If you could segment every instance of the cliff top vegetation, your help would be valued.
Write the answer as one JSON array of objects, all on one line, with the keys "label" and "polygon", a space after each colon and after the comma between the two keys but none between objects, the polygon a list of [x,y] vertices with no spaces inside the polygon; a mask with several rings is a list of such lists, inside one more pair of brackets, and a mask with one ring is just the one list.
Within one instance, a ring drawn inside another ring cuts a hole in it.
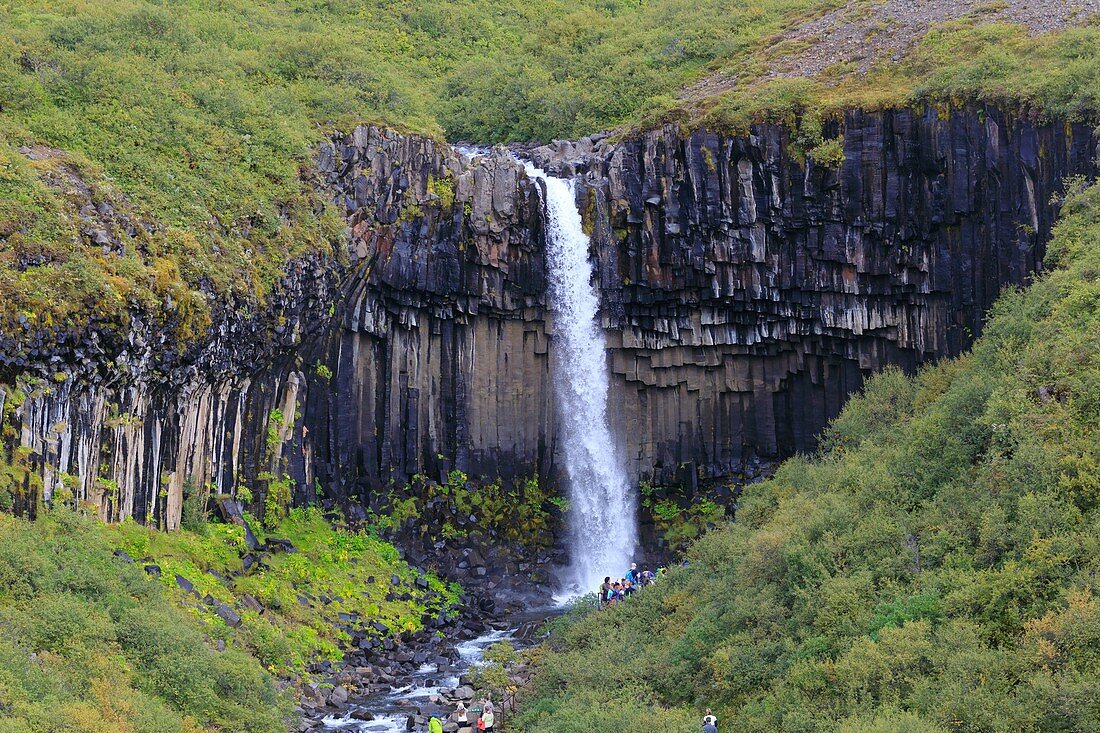
[{"label": "cliff top vegetation", "polygon": [[326,130],[366,121],[447,138],[491,142],[575,136],[613,128],[625,131],[666,121],[740,129],[753,120],[811,118],[853,105],[877,107],[923,101],[993,102],[1067,116],[1091,115],[1100,100],[1100,32],[1085,0],[1050,3],[1000,2],[920,2],[923,14],[905,13],[912,3],[826,0],[600,0],[593,2],[498,0],[283,0],[163,3],[153,0],[33,0],[0,5],[0,324],[61,329],[91,320],[123,326],[133,305],[155,314],[184,340],[204,331],[214,296],[248,306],[268,292],[290,258],[307,251],[340,252],[342,221],[317,191],[309,159]]},{"label": "cliff top vegetation", "polygon": [[1027,289],[1002,296],[972,354],[925,369],[912,379],[893,369],[874,377],[826,431],[819,455],[791,458],[767,481],[746,491],[735,521],[699,539],[689,552],[690,563],[610,611],[576,610],[556,631],[543,658],[524,722],[531,733],[623,731],[640,708],[660,730],[697,730],[704,707],[712,707],[726,730],[867,733],[948,731],[1042,733],[1094,730],[1100,715],[1100,600],[1097,586],[1100,552],[1100,202],[1100,187],[1077,183],[1065,204],[1048,256],[1049,271]]}]

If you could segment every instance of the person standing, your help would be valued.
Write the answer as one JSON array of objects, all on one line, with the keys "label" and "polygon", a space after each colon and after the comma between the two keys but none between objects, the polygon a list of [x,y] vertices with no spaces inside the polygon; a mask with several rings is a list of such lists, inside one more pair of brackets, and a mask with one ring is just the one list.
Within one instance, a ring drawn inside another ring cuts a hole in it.
[{"label": "person standing", "polygon": [[492,704],[487,702],[485,706],[478,724],[478,730],[490,733],[494,730],[495,721],[493,711]]},{"label": "person standing", "polygon": [[468,713],[464,702],[459,701],[456,709],[455,720],[459,727],[468,727]]}]

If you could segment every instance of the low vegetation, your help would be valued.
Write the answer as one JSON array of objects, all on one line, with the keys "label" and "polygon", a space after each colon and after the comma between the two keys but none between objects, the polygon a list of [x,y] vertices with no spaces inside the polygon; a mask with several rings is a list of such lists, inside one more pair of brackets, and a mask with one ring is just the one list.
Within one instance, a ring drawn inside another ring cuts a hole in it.
[{"label": "low vegetation", "polygon": [[472,482],[465,473],[456,470],[449,473],[446,482],[441,484],[422,475],[413,476],[412,483],[399,490],[391,490],[386,497],[382,512],[371,517],[371,523],[385,533],[411,532],[435,541],[510,543],[533,549],[545,549],[553,543],[554,511],[568,511],[568,502],[540,484],[536,478],[518,479],[510,483],[501,480]]},{"label": "low vegetation", "polygon": [[655,487],[643,482],[640,487],[642,514],[651,517],[661,547],[677,552],[684,550],[694,540],[709,529],[726,520],[726,507],[705,496],[689,497],[682,487]]},{"label": "low vegetation", "polygon": [[233,644],[218,652],[196,618],[178,606],[163,586],[151,580],[141,567],[112,557],[112,545],[95,521],[63,509],[31,522],[0,514],[0,689],[0,729],[8,733],[53,733],[59,731],[86,733],[214,733],[285,733],[292,705],[258,661]]},{"label": "low vegetation", "polygon": [[[160,568],[159,582],[192,608],[192,612],[209,637],[239,644],[274,674],[304,676],[309,662],[322,658],[340,660],[342,646],[350,639],[346,628],[356,627],[375,637],[381,634],[373,624],[382,624],[395,633],[421,630],[425,614],[437,614],[456,604],[460,590],[428,574],[422,575],[400,559],[397,549],[365,532],[334,529],[316,508],[293,509],[268,535],[291,542],[295,551],[265,554],[260,565],[243,573],[241,555],[248,553],[242,526],[211,522],[200,532],[160,532],[129,521],[100,530],[113,545]],[[215,612],[218,601],[240,610],[244,623],[234,630]],[[177,575],[193,585],[194,595],[180,588]],[[241,602],[247,594],[262,606],[261,611]],[[265,540],[259,522],[250,524]],[[418,578],[423,578],[428,587],[417,587]]]},{"label": "low vegetation", "polygon": [[[746,61],[749,70],[740,70],[745,83],[687,105],[673,99],[653,120],[697,124],[738,132],[759,121],[780,122],[795,128],[795,141],[807,152],[824,143],[821,136],[821,121],[838,117],[847,109],[875,110],[904,105],[932,104],[937,106],[988,104],[1032,118],[1078,120],[1095,118],[1100,111],[1100,25],[1082,26],[1037,36],[1019,25],[978,22],[973,19],[935,26],[898,62],[886,60],[860,75],[842,63],[815,77],[768,76],[765,72],[771,61],[765,53]],[[836,151],[827,145],[816,150],[819,162],[837,164]]]},{"label": "low vegetation", "polygon": [[790,459],[770,480],[745,490],[735,522],[709,533],[690,547],[688,567],[673,568],[657,585],[610,610],[579,608],[556,628],[523,716],[529,732],[619,731],[644,718],[648,729],[696,731],[704,707],[714,708],[724,730],[870,733],[1095,731],[1100,715],[1100,603],[1095,576],[1100,568],[1100,264],[1100,186],[1073,185],[1047,256],[1048,272],[1027,289],[1002,296],[972,353],[908,377],[894,370],[878,375],[827,429],[819,455]]},{"label": "low vegetation", "polygon": [[[422,629],[423,618],[453,606],[460,589],[419,573],[401,561],[395,548],[362,532],[335,529],[315,510],[294,509],[277,528],[279,538],[292,541],[296,551],[264,555],[260,564],[243,573],[241,554],[245,548],[243,528],[232,524],[203,523],[194,531],[163,533],[128,522],[110,527],[66,508],[54,508],[32,522],[0,513],[0,702],[0,731],[15,733],[116,733],[285,732],[292,716],[291,694],[278,692],[277,679],[308,678],[310,661],[338,659],[353,627],[373,636]],[[231,626],[216,610],[220,603],[240,614],[240,626]]]}]

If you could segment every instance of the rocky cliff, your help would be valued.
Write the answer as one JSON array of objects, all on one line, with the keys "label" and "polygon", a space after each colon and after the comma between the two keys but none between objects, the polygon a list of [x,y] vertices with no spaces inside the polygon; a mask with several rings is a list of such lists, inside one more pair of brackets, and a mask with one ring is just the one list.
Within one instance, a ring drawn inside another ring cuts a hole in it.
[{"label": "rocky cliff", "polygon": [[[842,139],[844,162],[836,168],[801,159],[787,128],[762,125],[743,137],[662,129],[623,144],[598,144],[591,155],[578,157],[586,171],[579,200],[593,223],[613,371],[618,377],[621,424],[636,472],[672,481],[684,466],[703,477],[733,473],[748,456],[782,456],[812,448],[818,433],[869,373],[892,363],[909,370],[925,360],[958,354],[980,332],[983,316],[1005,284],[1022,284],[1041,264],[1056,209],[1050,202],[1065,175],[1094,172],[1098,141],[1090,125],[1036,124],[988,109],[852,112],[826,133]],[[551,150],[540,151],[549,162],[571,158]]]},{"label": "rocky cliff", "polygon": [[[88,502],[108,519],[130,515],[171,528],[178,525],[186,489],[228,492],[247,485],[258,503],[272,491],[306,502],[319,495],[360,507],[419,472],[436,478],[455,466],[476,477],[557,476],[552,372],[553,318],[546,308],[540,192],[504,149],[471,158],[427,139],[361,127],[324,145],[316,158],[321,184],[348,216],[349,251],[296,262],[263,309],[225,303],[206,339],[178,350],[137,316],[125,342],[105,343],[91,326],[77,333],[8,333],[0,338],[0,409],[7,462],[29,469],[8,479],[9,501],[32,512],[38,493]],[[1022,283],[1039,267],[1056,208],[1051,202],[1066,174],[1094,174],[1097,137],[1089,124],[1039,123],[987,109],[850,112],[826,132],[843,138],[844,163],[830,167],[801,156],[785,127],[760,125],[744,136],[661,128],[627,141],[588,140],[529,151],[540,164],[555,172],[577,174],[577,200],[592,234],[612,369],[616,426],[634,476],[662,484],[739,474],[749,462],[812,447],[814,436],[868,373],[892,363],[905,368],[964,349],[1002,286]]]}]

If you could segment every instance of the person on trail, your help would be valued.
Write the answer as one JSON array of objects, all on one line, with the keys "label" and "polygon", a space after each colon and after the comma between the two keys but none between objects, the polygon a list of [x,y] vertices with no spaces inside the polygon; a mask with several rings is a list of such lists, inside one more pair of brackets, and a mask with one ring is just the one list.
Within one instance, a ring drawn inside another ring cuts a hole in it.
[{"label": "person on trail", "polygon": [[478,730],[490,732],[494,730],[494,723],[495,723],[493,711],[491,703],[486,703],[485,707],[478,724]]},{"label": "person on trail", "polygon": [[467,723],[469,722],[467,709],[465,705],[462,701],[459,701],[456,710],[455,718],[460,728],[463,727],[467,727]]},{"label": "person on trail", "polygon": [[717,727],[714,723],[710,723],[704,722],[702,729],[702,733],[718,733]]},{"label": "person on trail", "polygon": [[707,708],[703,719],[703,723],[706,724],[708,723],[715,726],[717,725],[717,719],[712,713],[711,709]]},{"label": "person on trail", "polygon": [[443,728],[442,723],[437,717],[432,717],[429,722],[428,729],[428,733],[443,733]]},{"label": "person on trail", "polygon": [[606,576],[600,587],[600,603],[605,606],[609,605],[609,599],[608,592],[611,587],[610,576]]},{"label": "person on trail", "polygon": [[641,586],[644,587],[651,585],[654,579],[654,575],[649,569],[647,564],[641,574]]},{"label": "person on trail", "polygon": [[636,563],[631,563],[630,569],[628,570],[624,579],[632,584],[638,582],[638,574],[637,567]]}]

